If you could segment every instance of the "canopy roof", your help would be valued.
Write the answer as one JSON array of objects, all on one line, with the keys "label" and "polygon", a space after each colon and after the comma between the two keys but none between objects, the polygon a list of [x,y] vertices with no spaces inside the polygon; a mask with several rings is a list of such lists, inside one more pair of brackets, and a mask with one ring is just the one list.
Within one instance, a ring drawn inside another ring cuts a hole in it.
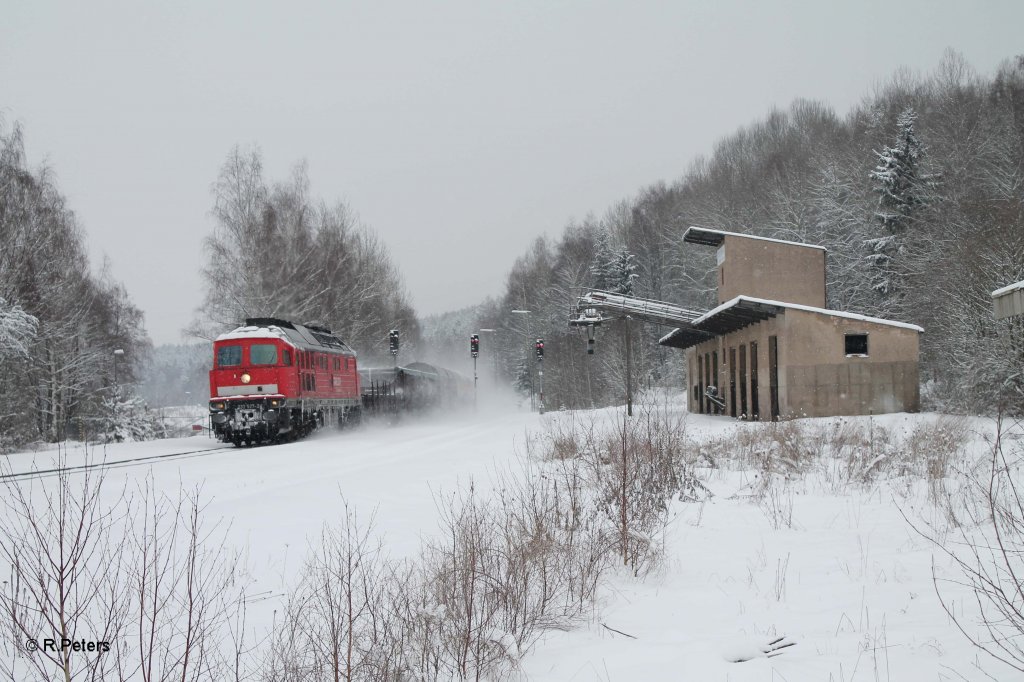
[{"label": "canopy roof", "polygon": [[683,349],[691,347],[711,338],[731,333],[761,321],[774,317],[788,309],[797,310],[861,321],[868,323],[899,327],[923,333],[923,328],[916,325],[840,311],[743,296],[738,296],[695,319],[688,327],[679,327],[658,340],[661,345]]}]

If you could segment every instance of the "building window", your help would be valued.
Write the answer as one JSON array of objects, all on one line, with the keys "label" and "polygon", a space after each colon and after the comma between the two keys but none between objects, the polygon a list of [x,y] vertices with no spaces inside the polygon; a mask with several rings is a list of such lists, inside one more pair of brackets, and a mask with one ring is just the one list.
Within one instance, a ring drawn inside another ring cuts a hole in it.
[{"label": "building window", "polygon": [[845,354],[848,356],[860,356],[864,357],[868,356],[868,334],[845,334]]}]

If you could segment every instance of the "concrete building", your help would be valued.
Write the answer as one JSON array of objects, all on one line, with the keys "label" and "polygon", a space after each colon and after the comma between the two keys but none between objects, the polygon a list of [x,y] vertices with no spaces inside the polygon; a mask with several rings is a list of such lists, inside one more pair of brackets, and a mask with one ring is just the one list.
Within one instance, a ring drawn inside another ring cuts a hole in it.
[{"label": "concrete building", "polygon": [[825,273],[826,251],[823,247],[693,227],[684,234],[685,243],[717,247],[718,306],[662,337],[661,344],[686,350],[689,381],[689,407],[692,412],[723,413],[736,417],[765,420],[805,416],[857,415],[919,410],[918,362],[920,326],[826,309]]},{"label": "concrete building", "polygon": [[1006,319],[1019,316],[1024,316],[1024,281],[1018,282],[996,290],[991,293],[993,299],[994,313],[996,319]]}]

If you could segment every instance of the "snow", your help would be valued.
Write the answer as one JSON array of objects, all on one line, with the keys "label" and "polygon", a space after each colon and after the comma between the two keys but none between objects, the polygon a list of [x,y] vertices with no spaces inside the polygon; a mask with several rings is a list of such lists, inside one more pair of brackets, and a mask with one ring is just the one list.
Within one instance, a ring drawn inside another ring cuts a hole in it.
[{"label": "snow", "polygon": [[216,341],[257,338],[274,337],[291,343],[283,331],[277,326],[262,327],[252,326],[243,326],[221,335],[217,337]]},{"label": "snow", "polygon": [[998,297],[1016,290],[1024,289],[1024,281],[1020,281],[1001,288],[993,291],[991,294],[992,297]]},{"label": "snow", "polygon": [[916,331],[924,333],[924,329],[917,325],[867,316],[858,314],[797,304],[740,295],[713,309],[693,321],[693,326],[698,327],[703,322],[743,301],[781,307],[791,309],[800,310],[871,323],[897,327]]},{"label": "snow", "polygon": [[810,244],[783,240],[766,237],[707,228],[696,226],[691,226],[684,232],[683,239],[686,240],[686,236],[691,230],[726,236],[731,236],[790,245],[816,249],[827,251],[827,248],[819,245]]},{"label": "snow", "polygon": [[[1010,672],[975,651],[943,612],[932,583],[932,561],[941,576],[950,566],[906,521],[935,513],[922,493],[886,483],[834,492],[814,479],[790,481],[781,503],[792,505],[792,524],[773,524],[768,514],[742,493],[756,480],[753,471],[704,471],[714,497],[703,503],[675,502],[663,537],[650,538],[663,546],[664,562],[653,574],[638,578],[623,570],[602,589],[594,619],[570,631],[552,631],[526,653],[516,674],[533,682],[572,680],[849,680],[983,679],[978,663],[995,679],[1013,679]],[[269,591],[274,597],[250,606],[250,623],[266,625],[324,523],[335,523],[343,514],[342,497],[365,519],[371,515],[391,557],[413,556],[422,537],[436,533],[439,495],[473,479],[477,492],[486,495],[495,472],[526,467],[521,448],[525,434],[573,413],[537,414],[483,409],[454,419],[434,419],[320,434],[303,442],[248,449],[226,448],[204,437],[105,446],[108,461],[210,448],[195,456],[109,470],[107,491],[112,495],[141,483],[148,474],[168,494],[198,486],[209,503],[205,518],[225,521],[230,544],[247,547],[255,593]],[[721,417],[688,415],[688,432],[698,439],[718,438],[757,426]],[[897,414],[874,418],[874,425],[904,432],[937,416]],[[6,459],[14,472],[50,466],[54,452],[19,453]],[[512,635],[496,630],[487,635],[513,658],[519,650]],[[769,658],[765,646],[784,635],[796,644]],[[970,607],[970,592],[949,586],[947,595],[960,607]],[[991,430],[991,423],[978,418],[971,423],[978,441]],[[81,445],[70,447],[68,464],[81,463],[84,455]],[[611,422],[622,410],[600,410],[592,414]]]}]

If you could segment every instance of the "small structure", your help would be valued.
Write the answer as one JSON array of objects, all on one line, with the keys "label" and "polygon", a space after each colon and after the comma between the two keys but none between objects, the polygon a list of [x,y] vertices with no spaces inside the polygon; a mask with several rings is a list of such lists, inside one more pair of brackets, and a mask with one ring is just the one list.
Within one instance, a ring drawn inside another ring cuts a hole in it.
[{"label": "small structure", "polygon": [[718,306],[670,332],[659,341],[663,345],[687,350],[690,411],[705,413],[724,413],[741,418],[766,420],[793,417],[873,414],[919,410],[919,326],[825,308],[825,264],[827,252],[823,247],[691,226],[683,236],[686,243],[717,247]]},{"label": "small structure", "polygon": [[1005,319],[1016,316],[1024,316],[1024,281],[1018,282],[996,290],[991,293],[993,300],[995,319]]}]

